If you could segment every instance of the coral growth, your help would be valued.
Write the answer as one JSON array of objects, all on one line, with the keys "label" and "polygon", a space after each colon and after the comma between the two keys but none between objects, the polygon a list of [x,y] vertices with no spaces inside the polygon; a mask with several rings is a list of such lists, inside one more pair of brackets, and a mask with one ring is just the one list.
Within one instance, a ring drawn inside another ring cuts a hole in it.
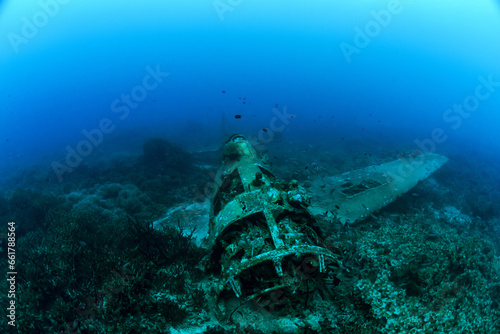
[{"label": "coral growth", "polygon": [[[500,333],[500,227],[497,173],[482,165],[454,159],[432,178],[423,183],[378,214],[362,224],[341,226],[332,219],[318,222],[326,244],[343,259],[340,271],[324,288],[309,294],[306,303],[286,305],[286,315],[259,308],[256,300],[251,310],[238,309],[232,316],[241,323],[229,323],[214,305],[211,282],[213,278],[204,273],[204,251],[193,242],[193,232],[174,225],[155,230],[153,223],[164,212],[178,203],[192,203],[196,193],[206,195],[203,187],[213,180],[210,171],[192,166],[189,155],[162,139],[153,139],[144,144],[143,155],[137,156],[128,153],[114,159],[86,160],[59,184],[52,181],[46,172],[31,168],[8,183],[11,190],[0,193],[0,214],[3,222],[15,220],[18,227],[16,250],[17,287],[16,314],[18,332],[29,333],[287,333]],[[340,149],[322,151],[309,145],[288,158],[280,158],[292,152],[283,147],[272,160],[284,175],[306,181],[313,171],[304,168],[304,161],[316,161],[331,174],[373,162],[364,154],[359,162]],[[1,294],[0,303],[7,306],[7,295]],[[390,158],[389,149],[385,148],[381,158]],[[8,291],[6,280],[2,280],[0,289]],[[4,321],[0,327],[3,332],[10,330]],[[243,323],[258,318],[259,323]],[[0,247],[7,248],[3,237]]]}]

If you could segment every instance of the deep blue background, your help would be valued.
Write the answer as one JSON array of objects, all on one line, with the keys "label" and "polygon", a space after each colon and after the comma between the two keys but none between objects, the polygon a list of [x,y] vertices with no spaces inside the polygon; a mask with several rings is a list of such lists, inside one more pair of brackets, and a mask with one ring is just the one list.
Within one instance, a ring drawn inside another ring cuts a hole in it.
[{"label": "deep blue background", "polygon": [[[22,36],[23,27],[43,11],[43,4],[53,4],[55,0],[45,1],[2,1],[0,8],[0,155],[2,172],[35,163],[42,163],[49,168],[52,161],[64,159],[67,146],[75,147],[84,137],[81,131],[97,128],[103,118],[112,119],[115,128],[96,149],[105,151],[110,149],[139,150],[144,138],[159,135],[190,148],[219,145],[225,132],[240,132],[256,137],[261,129],[269,126],[275,105],[295,116],[286,127],[284,135],[307,143],[322,140],[337,145],[342,136],[347,141],[367,137],[373,145],[373,135],[414,145],[414,140],[429,139],[434,128],[442,128],[448,137],[445,142],[436,146],[437,153],[452,145],[463,145],[470,149],[498,153],[500,140],[500,87],[487,99],[481,102],[479,108],[456,129],[442,119],[445,111],[474,93],[480,76],[500,81],[500,10],[497,2],[484,0],[399,1],[399,13],[391,16],[390,22],[370,39],[370,43],[347,61],[342,52],[341,43],[355,44],[356,28],[363,30],[373,19],[373,13],[388,9],[392,1],[273,1],[255,0],[94,1],[66,0],[34,35],[16,47],[12,36]],[[147,72],[145,68],[158,66],[170,75],[122,121],[111,109],[112,102],[141,83]],[[215,5],[226,4],[227,11],[218,14]]]}]

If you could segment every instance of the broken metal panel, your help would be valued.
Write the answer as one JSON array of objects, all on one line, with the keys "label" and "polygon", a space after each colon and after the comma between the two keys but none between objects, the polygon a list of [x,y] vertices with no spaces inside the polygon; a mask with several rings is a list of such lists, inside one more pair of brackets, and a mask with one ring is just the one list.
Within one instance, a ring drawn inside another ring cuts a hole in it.
[{"label": "broken metal panel", "polygon": [[[291,299],[313,290],[323,277],[329,277],[338,269],[339,261],[336,255],[322,246],[315,220],[308,210],[310,196],[294,181],[287,183],[279,181],[263,164],[250,144],[243,136],[235,135],[228,140],[223,152],[223,165],[220,169],[218,175],[220,182],[212,203],[210,219],[211,270],[222,278],[217,293],[221,298],[233,296],[245,300],[260,300],[272,293],[279,292],[285,294]],[[304,283],[304,272],[307,268],[308,284]]]},{"label": "broken metal panel", "polygon": [[380,165],[375,165],[341,174],[336,176],[313,180],[313,191],[318,195],[311,211],[316,214],[323,213],[328,209],[342,224],[351,223],[362,220],[368,217],[374,212],[387,205],[425,179],[449,160],[441,155],[429,153],[418,155],[409,159],[400,159]]}]

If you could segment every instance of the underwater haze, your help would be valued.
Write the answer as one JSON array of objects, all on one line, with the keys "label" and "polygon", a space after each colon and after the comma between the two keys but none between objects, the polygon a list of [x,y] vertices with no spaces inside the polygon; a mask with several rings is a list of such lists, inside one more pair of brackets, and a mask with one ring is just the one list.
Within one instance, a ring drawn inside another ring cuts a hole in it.
[{"label": "underwater haze", "polygon": [[[442,169],[358,228],[334,227],[341,254],[351,254],[348,270],[337,278],[338,290],[349,291],[331,305],[349,305],[328,318],[318,309],[306,317],[288,315],[299,327],[317,333],[462,330],[480,333],[500,332],[500,38],[500,2],[492,0],[379,0],[361,1],[179,0],[109,1],[84,0],[2,0],[0,8],[0,235],[7,231],[9,221],[16,221],[19,271],[15,325],[20,332],[128,332],[217,333],[272,333],[282,327],[248,327],[217,321],[207,305],[201,270],[206,235],[186,235],[173,224],[166,236],[148,228],[172,213],[196,204],[208,222],[212,183],[222,160],[222,146],[232,133],[244,134],[280,179],[297,180],[314,194],[314,180],[410,156],[435,152],[450,159]],[[390,252],[398,247],[416,248],[406,263],[396,264],[405,254]],[[155,278],[173,282],[179,277],[186,279],[175,288],[162,286]],[[100,290],[112,304],[87,297]],[[148,311],[124,307],[134,300]],[[397,244],[388,244],[403,235],[416,236]],[[168,245],[175,255],[167,256],[158,245]],[[45,267],[35,265],[41,258],[51,259]],[[462,313],[445,313],[459,305],[463,306]],[[133,321],[133,316],[147,318],[142,325]],[[21,284],[40,278],[40,286]],[[439,270],[450,270],[446,277],[436,277]],[[380,290],[391,296],[379,302]],[[331,228],[325,228],[325,235],[335,239]],[[10,297],[1,296],[3,310]],[[144,245],[142,235],[155,241]],[[190,268],[174,273],[168,268]],[[39,304],[43,316],[35,316]],[[2,253],[8,248],[4,239]]]},{"label": "underwater haze", "polygon": [[[0,84],[2,169],[10,170],[44,159],[49,162],[65,158],[67,145],[74,149],[85,137],[81,131],[97,129],[102,119],[109,119],[113,130],[105,135],[98,149],[105,150],[113,138],[132,131],[163,136],[175,142],[197,145],[221,142],[224,131],[257,136],[260,129],[269,125],[275,105],[297,116],[285,129],[290,137],[304,136],[305,140],[363,138],[362,128],[391,139],[411,133],[406,141],[432,139],[432,131],[438,127],[444,131],[435,151],[458,140],[489,151],[498,149],[499,70],[500,48],[497,35],[500,30],[499,3],[492,1],[373,1],[365,2],[289,1],[285,4],[275,1],[149,1],[139,4],[131,1],[115,2],[69,1],[4,1],[1,10],[1,67]],[[162,73],[158,83],[151,81],[152,90],[132,90],[149,74],[147,67]],[[467,100],[485,80],[491,83],[481,91],[485,98]],[[132,94],[141,101],[122,102],[122,94]],[[468,103],[463,111],[453,111],[453,105]],[[248,99],[244,105],[239,97]]]}]

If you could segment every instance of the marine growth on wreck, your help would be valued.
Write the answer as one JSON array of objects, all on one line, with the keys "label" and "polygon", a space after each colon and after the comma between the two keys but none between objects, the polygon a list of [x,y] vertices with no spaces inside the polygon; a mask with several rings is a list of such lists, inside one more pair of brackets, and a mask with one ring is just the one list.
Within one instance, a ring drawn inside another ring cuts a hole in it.
[{"label": "marine growth on wreck", "polygon": [[278,180],[260,160],[250,143],[242,135],[233,135],[227,141],[223,151],[223,164],[218,173],[219,185],[215,192],[210,211],[210,233],[209,240],[211,251],[209,268],[211,272],[220,277],[216,292],[222,313],[228,316],[233,310],[227,310],[227,301],[232,298],[237,298],[244,302],[251,301],[275,312],[289,304],[305,300],[310,293],[319,289],[326,292],[325,286],[333,283],[339,264],[339,256],[324,247],[315,219],[308,210],[310,203],[310,197],[296,181],[286,182]]}]

